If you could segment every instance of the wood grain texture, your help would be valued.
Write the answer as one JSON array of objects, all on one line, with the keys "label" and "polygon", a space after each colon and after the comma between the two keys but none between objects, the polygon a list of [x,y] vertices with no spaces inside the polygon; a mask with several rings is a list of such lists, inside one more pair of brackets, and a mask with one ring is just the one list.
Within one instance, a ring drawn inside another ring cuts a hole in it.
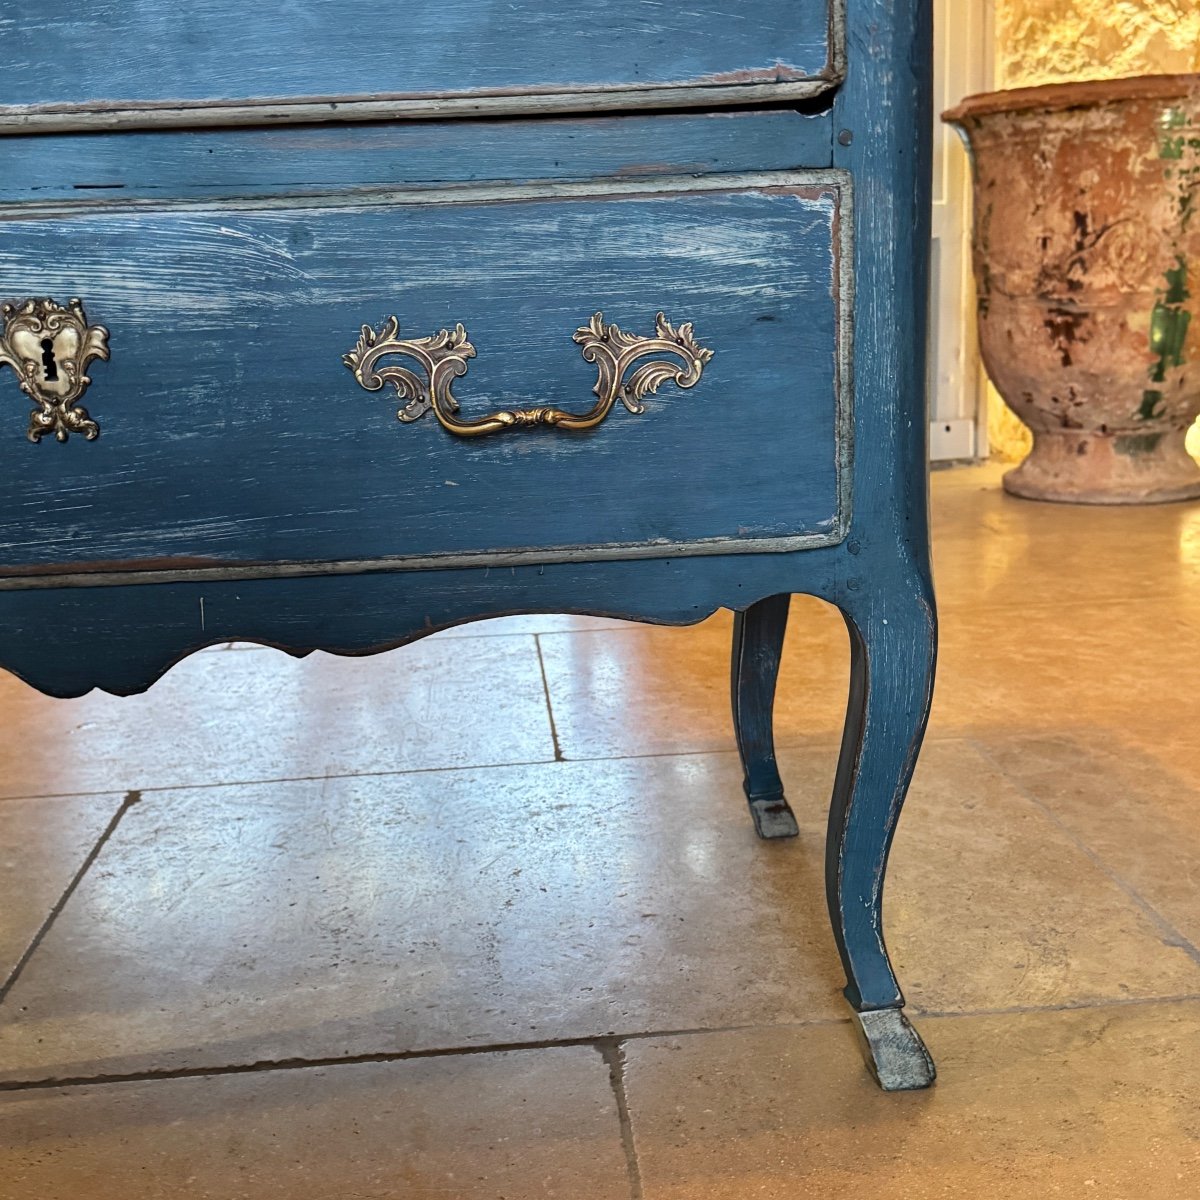
[{"label": "wood grain texture", "polygon": [[[0,461],[16,500],[0,516],[0,565],[9,575],[33,567],[182,567],[513,552],[521,549],[654,547],[712,553],[752,539],[837,538],[845,519],[839,493],[839,276],[835,249],[839,188],[781,176],[744,191],[695,183],[678,192],[647,191],[506,203],[409,204],[183,214],[105,212],[8,223],[0,250],[0,279],[7,295],[75,295],[110,332],[111,362],[95,366],[86,402],[104,432],[97,443],[27,445],[15,387],[9,436],[0,445]],[[363,391],[340,361],[364,324],[398,314],[403,336],[426,336],[462,320],[480,353],[456,390],[466,414],[549,403],[584,411],[596,377],[570,336],[598,308],[627,329],[652,331],[655,309],[692,322],[716,355],[693,390],[663,389],[639,417],[620,409],[595,431],[520,430],[469,443],[450,437],[429,417],[407,427],[395,421],[396,396]]]},{"label": "wood grain texture", "polygon": [[0,139],[0,204],[61,202],[106,204],[175,199],[313,196],[387,187],[438,188],[467,183],[597,180],[828,168],[832,161],[831,114],[768,111],[690,115],[674,114],[460,123],[390,123],[267,129],[223,129],[109,134],[66,134]]},{"label": "wood grain texture", "polygon": [[0,21],[0,117],[18,118],[23,110],[155,107],[167,109],[224,101],[253,102],[266,99],[398,101],[393,112],[403,114],[406,100],[590,93],[598,104],[664,89],[824,84],[837,78],[840,55],[834,31],[840,26],[829,0],[767,0],[732,7],[717,0],[678,5],[652,0],[456,0],[377,11],[352,8],[337,0],[310,0],[303,4],[249,6],[230,0],[195,0],[186,6],[110,0],[82,5],[68,0],[46,0]]}]

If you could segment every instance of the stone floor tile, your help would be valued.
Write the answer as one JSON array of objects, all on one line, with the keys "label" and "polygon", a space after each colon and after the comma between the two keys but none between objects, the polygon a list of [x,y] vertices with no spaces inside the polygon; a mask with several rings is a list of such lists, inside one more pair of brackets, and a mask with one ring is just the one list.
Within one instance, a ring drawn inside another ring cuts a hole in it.
[{"label": "stone floor tile", "polygon": [[926,745],[891,856],[885,902],[886,938],[911,1009],[953,1012],[1070,1004],[1139,997],[1200,994],[1200,956],[1172,936],[1011,782],[967,744],[949,741]]},{"label": "stone floor tile", "polygon": [[[1200,705],[1185,687],[1164,698],[1162,685],[1200,655],[1200,617],[1171,599],[1077,603],[1070,607],[982,608],[953,612],[942,621],[938,674],[930,727],[931,736],[1000,737],[1066,728],[1092,730],[1139,724],[1147,711],[1161,712],[1185,727]],[[543,635],[540,639],[555,726],[563,756],[572,759],[732,749],[733,735],[728,700],[730,617],[721,613],[698,626],[682,629],[644,626]],[[794,598],[777,693],[775,721],[777,746],[831,743],[839,740],[847,702],[849,650],[844,623],[832,607],[806,596]]]},{"label": "stone floor tile", "polygon": [[1196,715],[1198,703],[1190,688],[1176,685],[1165,697],[1164,681],[1178,679],[1200,652],[1200,616],[1172,599],[1147,599],[1076,604],[1064,609],[1032,606],[1020,611],[1000,608],[958,612],[944,619],[930,731],[931,736],[966,735],[986,740],[1060,732],[1089,736],[1140,725],[1151,711],[1160,722]]},{"label": "stone floor tile", "polygon": [[[1121,509],[1035,504],[1005,495],[998,486],[1002,469],[991,466],[934,474],[932,485],[936,584],[943,615],[940,660],[931,731],[935,736],[1036,734],[1065,725],[1085,732],[1142,723],[1144,712],[1165,710],[1179,728],[1200,728],[1188,688],[1164,698],[1163,685],[1200,654],[1200,609],[1183,601],[1200,598],[1200,505],[1180,505]],[[618,626],[545,634],[540,641],[559,742],[567,759],[728,749],[733,743],[727,696],[731,615],[723,612],[693,628]],[[781,747],[837,739],[845,713],[849,652],[843,621],[832,607],[807,596],[793,599],[776,709],[776,738]]]},{"label": "stone floor tile", "polygon": [[[1008,496],[999,489],[1003,468],[987,466],[935,473],[932,482],[935,582],[943,615],[941,652],[932,729],[937,734],[1009,732],[1014,721],[1022,732],[1040,733],[1064,720],[1078,727],[1138,722],[1148,706],[1161,706],[1163,686],[1200,653],[1200,590],[1200,504],[1121,508],[1036,504]],[[613,626],[548,634],[540,639],[560,745],[568,759],[724,749],[733,745],[727,697],[730,614],[722,613],[695,627]],[[776,710],[777,742],[785,746],[838,736],[845,711],[849,651],[844,625],[833,607],[805,596],[793,600]]]},{"label": "stone floor tile", "polygon": [[0,1094],[0,1199],[11,1200],[148,1200],[197,1196],[211,1200],[497,1200],[628,1200],[631,1191],[608,1067],[595,1049],[580,1048],[265,1072]]},{"label": "stone floor tile", "polygon": [[[744,810],[735,756],[714,755],[434,773],[149,794],[130,810],[0,1008],[0,1074],[10,1079],[61,1079],[215,1066],[836,1018],[843,1014],[842,978],[825,909],[823,883],[824,798],[809,792],[796,800],[803,835],[793,843],[759,843]],[[1200,967],[1042,813],[966,745],[931,744],[895,847],[887,899],[888,937],[915,1010],[949,1011],[1200,993]],[[783,768],[798,783],[833,774],[829,755],[788,752]]]},{"label": "stone floor tile", "polygon": [[[696,626],[679,628],[643,625],[546,635],[539,638],[559,744],[566,759],[730,750],[734,745],[729,696],[732,616],[722,611]],[[786,746],[840,738],[849,678],[849,644],[844,622],[834,608],[812,597],[794,597],[775,708],[776,744]]]},{"label": "stone floor tile", "polygon": [[1116,507],[1035,503],[1005,494],[999,481],[1008,468],[998,463],[933,473],[931,484],[931,509],[936,582],[941,606],[947,616],[969,609],[1002,605],[1010,607],[1167,597],[1190,602],[1200,599],[1200,506],[1192,504]]},{"label": "stone floor tile", "polygon": [[301,661],[269,649],[196,655],[175,666],[147,694],[119,698],[96,692],[75,700],[45,699],[11,676],[0,674],[0,718],[6,734],[0,747],[0,796],[116,790],[554,759],[554,751],[535,639],[528,636],[477,638],[469,645],[428,639],[372,658],[341,658],[319,652]]},{"label": "stone floor tile", "polygon": [[7,980],[121,806],[123,796],[104,794],[91,796],[49,799],[12,799],[0,802],[0,988]]},{"label": "stone floor tile", "polygon": [[847,1025],[721,1033],[627,1043],[624,1049],[626,1086],[644,1200],[830,1200],[867,1195],[876,1200],[1047,1200],[1183,1200],[1196,1194],[1200,1171],[1200,1121],[1195,1064],[1200,1054],[1200,1004],[1194,1003],[924,1020],[920,1026],[940,1066],[939,1082],[928,1093],[882,1094],[855,1060],[856,1048]]},{"label": "stone floor tile", "polygon": [[67,1079],[135,1071],[513,1043],[839,1015],[842,980],[824,909],[820,841],[763,844],[754,835],[731,756],[426,773],[149,794],[130,810],[0,1009],[0,1066],[7,1077]]},{"label": "stone floor tile", "polygon": [[1157,754],[1135,743],[1126,731],[1113,731],[1106,736],[1085,739],[1069,734],[988,742],[986,755],[1056,819],[1108,869],[1160,915],[1168,926],[1193,947],[1200,946],[1200,761],[1197,752],[1169,736]]}]

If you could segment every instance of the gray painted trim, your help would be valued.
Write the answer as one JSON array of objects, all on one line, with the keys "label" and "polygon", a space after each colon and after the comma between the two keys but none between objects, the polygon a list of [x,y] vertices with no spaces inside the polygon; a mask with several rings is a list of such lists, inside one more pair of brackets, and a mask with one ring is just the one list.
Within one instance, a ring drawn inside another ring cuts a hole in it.
[{"label": "gray painted trim", "polygon": [[318,562],[287,562],[206,568],[83,572],[0,577],[0,591],[188,582],[227,581],[276,578],[472,568],[503,568],[598,561],[688,557],[716,554],[750,554],[813,549],[837,544],[845,534],[823,534],[765,539],[714,539],[684,543],[662,542],[488,552],[381,557],[373,559]]},{"label": "gray painted trim", "polygon": [[631,85],[577,92],[492,96],[487,95],[428,98],[263,100],[219,103],[200,101],[137,104],[110,102],[92,105],[0,106],[0,135],[144,129],[267,126],[309,123],[509,117],[535,117],[584,112],[613,112],[791,102],[817,97],[839,86],[844,72],[844,47],[837,41],[827,75],[807,80],[752,84],[643,87]]},{"label": "gray painted trim", "polygon": [[841,542],[849,533],[853,508],[855,331],[854,326],[856,274],[855,269],[855,196],[853,179],[849,171],[835,167],[830,173],[838,178],[839,202],[835,236],[838,242],[839,330],[837,353],[837,409],[835,419],[835,453],[837,457],[838,509],[835,528],[837,536],[833,544]]},{"label": "gray painted trim", "polygon": [[609,198],[674,193],[735,192],[784,187],[835,187],[843,205],[851,193],[851,174],[843,169],[825,167],[788,170],[563,182],[541,181],[534,183],[474,182],[445,186],[364,187],[295,196],[205,197],[178,199],[151,197],[124,199],[117,193],[106,193],[94,199],[56,199],[44,201],[19,201],[0,205],[0,222],[107,213],[119,215],[138,209],[153,211],[247,211],[445,205],[515,202],[533,200]]},{"label": "gray painted trim", "polygon": [[829,69],[833,86],[839,86],[845,79],[847,68],[847,27],[846,0],[829,0],[829,46],[830,50]]},{"label": "gray painted trim", "polygon": [[833,168],[707,177],[672,177],[636,182],[548,184],[480,187],[476,185],[434,191],[389,191],[297,200],[191,201],[173,204],[153,200],[135,205],[118,201],[89,204],[10,205],[0,210],[0,219],[30,218],[30,208],[46,216],[46,208],[66,216],[95,212],[98,207],[118,213],[133,207],[198,209],[231,208],[361,207],[382,204],[472,203],[540,198],[753,191],[758,188],[827,187],[838,193],[834,233],[837,244],[838,327],[835,447],[837,478],[836,509],[829,532],[773,538],[712,538],[685,542],[617,543],[448,554],[432,554],[318,562],[285,562],[175,569],[49,573],[0,576],[0,591],[293,577],[443,569],[509,567],[561,563],[738,554],[785,553],[837,545],[847,537],[852,514],[854,245],[853,181],[849,171]]}]

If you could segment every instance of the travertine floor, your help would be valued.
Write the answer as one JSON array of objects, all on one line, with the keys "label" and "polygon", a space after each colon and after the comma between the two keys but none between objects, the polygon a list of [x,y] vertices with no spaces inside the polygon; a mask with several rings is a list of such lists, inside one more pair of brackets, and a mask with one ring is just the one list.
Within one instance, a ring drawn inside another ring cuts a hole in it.
[{"label": "travertine floor", "polygon": [[1193,1198],[1200,1186],[1200,505],[1114,511],[1031,505],[1002,496],[994,467],[937,473],[933,488],[943,647],[934,720],[894,855],[888,901],[891,946],[942,1079],[931,1093],[882,1096],[866,1076],[849,1028],[821,888],[823,822],[847,686],[845,634],[838,616],[813,601],[795,601],[777,722],[801,839],[784,845],[756,842],[743,805],[727,710],[728,616],[683,631],[541,616],[463,628],[373,660],[293,659],[264,648],[213,649],[184,662],[143,698],[48,701],[6,677],[0,690],[0,1199],[282,1198],[289,1200],[741,1200],[745,1198]]}]

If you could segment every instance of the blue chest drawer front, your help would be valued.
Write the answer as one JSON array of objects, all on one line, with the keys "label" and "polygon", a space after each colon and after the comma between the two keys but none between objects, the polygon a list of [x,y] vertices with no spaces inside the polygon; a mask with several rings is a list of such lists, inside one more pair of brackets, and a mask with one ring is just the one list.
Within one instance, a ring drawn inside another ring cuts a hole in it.
[{"label": "blue chest drawer front", "polygon": [[0,205],[107,199],[131,202],[170,197],[173,201],[236,197],[244,199],[307,197],[375,187],[448,187],[471,183],[616,181],[678,175],[697,176],[832,167],[831,112],[803,114],[789,109],[730,113],[644,113],[585,118],[501,119],[489,122],[383,122],[279,128],[239,128],[202,131],[147,130],[98,136],[94,133],[65,133],[0,139]]},{"label": "blue chest drawer front", "polygon": [[718,0],[698,0],[682,5],[621,0],[449,0],[367,9],[337,0],[311,0],[299,5],[246,4],[240,0],[193,0],[188,4],[43,0],[2,25],[0,49],[0,127],[57,127],[157,123],[229,124],[285,120],[340,120],[362,115],[445,115],[486,111],[561,111],[565,108],[715,103],[816,94],[838,82],[842,72],[841,0],[758,0],[733,7]]},{"label": "blue chest drawer front", "polygon": [[[233,568],[244,575],[367,561],[396,567],[798,549],[840,541],[848,519],[845,461],[848,455],[848,191],[845,177],[829,171],[719,179],[664,180],[620,187],[501,188],[304,205],[132,211],[63,210],[53,218],[9,220],[0,237],[0,297],[81,297],[90,320],[108,328],[112,361],[92,363],[85,404],[103,432],[97,441],[25,441],[27,403],[6,371],[0,458],[10,501],[0,513],[0,569],[8,587],[39,573]],[[454,388],[464,417],[549,404],[582,413],[591,407],[597,375],[571,337],[597,311],[632,334],[653,334],[656,310],[694,326],[699,343],[715,352],[694,388],[663,387],[637,416],[620,406],[595,430],[517,429],[474,441],[451,436],[430,415],[401,425],[394,392],[366,392],[342,363],[364,324],[379,328],[394,314],[402,337],[422,338],[463,322],[478,353]]]}]

